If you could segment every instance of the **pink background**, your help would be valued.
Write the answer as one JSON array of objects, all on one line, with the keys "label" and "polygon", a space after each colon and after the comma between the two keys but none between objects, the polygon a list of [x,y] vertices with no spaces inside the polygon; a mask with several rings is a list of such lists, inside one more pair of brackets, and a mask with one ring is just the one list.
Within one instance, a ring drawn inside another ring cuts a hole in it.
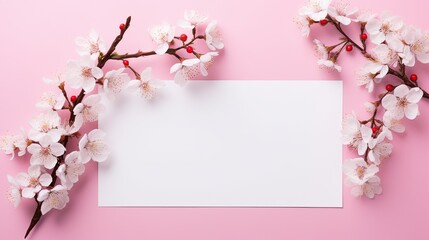
[{"label": "pink background", "polygon": [[[365,90],[356,87],[354,73],[363,61],[357,52],[340,57],[344,68],[343,73],[337,74],[317,68],[310,40],[303,39],[292,20],[304,1],[265,0],[259,1],[216,0],[210,2],[186,0],[172,2],[162,1],[10,1],[0,0],[2,30],[0,47],[1,57],[0,120],[0,132],[16,132],[22,127],[28,128],[27,121],[38,113],[34,105],[42,92],[50,88],[41,82],[43,76],[49,77],[63,70],[67,59],[76,58],[73,39],[77,36],[86,36],[90,29],[96,29],[109,44],[117,33],[117,27],[129,15],[133,16],[132,26],[119,48],[119,52],[153,49],[147,33],[147,27],[165,20],[174,23],[181,18],[184,9],[198,9],[218,20],[223,32],[226,47],[216,65],[211,69],[209,79],[344,79],[344,111],[349,112],[353,110],[363,114],[362,102],[370,97]],[[63,211],[51,211],[30,235],[31,239],[178,239],[195,240],[244,239],[248,240],[307,239],[429,239],[429,164],[428,157],[429,127],[429,103],[425,101],[420,106],[422,115],[411,124],[407,121],[407,133],[394,139],[394,152],[391,158],[382,164],[380,175],[383,182],[384,194],[373,200],[352,197],[349,193],[350,188],[344,187],[344,209],[280,208],[98,208],[97,203],[97,169],[94,163],[88,164],[86,172],[71,193],[71,201]],[[23,237],[34,210],[34,202],[26,200],[18,209],[14,209],[4,197],[0,197],[1,222],[0,227],[0,239],[19,239]],[[395,14],[401,15],[407,22],[429,30],[426,11],[421,0],[393,1],[360,0],[351,4],[378,12],[388,9]],[[176,61],[172,57],[164,56],[131,62],[139,70],[148,65],[153,65],[156,78],[172,78],[167,69]],[[0,172],[0,192],[5,192],[7,188],[6,173],[14,175],[28,166],[27,158],[10,161],[2,154]],[[429,73],[428,68],[419,67],[418,73],[423,85],[429,86],[425,81]],[[356,156],[345,148],[344,158]],[[107,68],[121,65],[109,63]]]}]

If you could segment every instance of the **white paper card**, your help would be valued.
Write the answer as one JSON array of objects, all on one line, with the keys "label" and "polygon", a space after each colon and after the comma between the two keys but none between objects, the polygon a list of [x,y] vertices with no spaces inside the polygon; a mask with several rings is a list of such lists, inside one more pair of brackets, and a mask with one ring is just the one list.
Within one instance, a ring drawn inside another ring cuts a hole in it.
[{"label": "white paper card", "polygon": [[112,152],[108,160],[99,165],[99,206],[109,206],[248,207],[342,207],[342,175],[341,171],[342,149],[340,133],[342,116],[342,81],[327,81],[214,80],[210,81],[192,81],[183,89],[168,81],[155,100],[149,101],[136,96],[114,102],[105,101],[109,110],[99,120],[100,128],[106,131]]}]

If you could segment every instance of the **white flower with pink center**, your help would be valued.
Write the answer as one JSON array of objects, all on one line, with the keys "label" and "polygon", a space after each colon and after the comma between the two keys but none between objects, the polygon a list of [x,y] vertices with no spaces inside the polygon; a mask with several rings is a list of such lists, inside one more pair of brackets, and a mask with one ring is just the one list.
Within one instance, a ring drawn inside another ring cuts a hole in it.
[{"label": "white flower with pink center", "polygon": [[54,93],[50,92],[45,92],[42,96],[40,100],[36,105],[39,109],[48,110],[58,110],[62,109],[66,100],[63,94]]},{"label": "white flower with pink center", "polygon": [[66,78],[66,84],[73,88],[78,89],[83,88],[86,94],[94,90],[96,84],[96,80],[97,80],[103,77],[103,71],[96,66],[96,59],[92,59],[90,55],[86,55],[81,57],[80,61],[69,61],[67,65]]},{"label": "white flower with pink center", "polygon": [[79,55],[83,56],[85,55],[89,55],[93,57],[91,58],[97,59],[100,53],[104,53],[107,51],[104,40],[100,38],[98,33],[94,31],[91,31],[88,38],[78,37],[75,41],[77,47],[77,51]]},{"label": "white flower with pink center", "polygon": [[329,7],[328,10],[329,15],[333,18],[340,23],[344,25],[348,25],[354,20],[353,16],[357,13],[359,9],[356,7],[351,7],[349,3],[350,2],[335,2],[335,4]]},{"label": "white flower with pink center", "polygon": [[376,78],[377,74],[377,72],[373,73],[373,69],[378,70],[378,68],[374,67],[374,63],[372,62],[368,62],[368,63],[364,65],[361,69],[357,71],[357,85],[360,86],[365,86],[365,87],[368,91],[369,92],[373,92],[375,84],[375,83],[379,83],[382,79]]},{"label": "white flower with pink center", "polygon": [[398,56],[395,52],[390,49],[386,44],[381,44],[372,49],[371,58],[372,56],[373,61],[369,62],[365,65],[366,70],[370,73],[375,75],[375,78],[384,78],[387,74],[389,72],[389,68],[390,64],[395,66],[397,64]]},{"label": "white flower with pink center", "polygon": [[7,199],[12,203],[15,208],[18,207],[22,199],[22,188],[15,178],[9,175],[7,175],[7,179],[10,184],[10,185],[7,191]]},{"label": "white flower with pink center", "polygon": [[372,132],[371,128],[361,124],[354,113],[345,116],[343,120],[342,136],[344,145],[347,145],[357,150],[359,155],[363,155],[366,151],[368,147],[368,144],[371,138]]},{"label": "white flower with pink center", "polygon": [[109,71],[105,75],[103,85],[105,92],[108,93],[119,94],[130,80],[130,78],[128,74],[124,72],[125,68],[119,68],[121,69]]},{"label": "white flower with pink center", "polygon": [[46,136],[48,136],[54,141],[59,141],[62,134],[62,130],[57,128],[61,125],[60,124],[61,119],[57,112],[49,110],[45,113],[41,114],[37,117],[30,121],[30,126],[31,124],[32,129],[30,129],[28,135],[29,139],[35,141],[39,141]]},{"label": "white flower with pink center", "polygon": [[71,189],[74,183],[78,182],[79,176],[83,174],[85,170],[85,166],[84,165],[81,161],[79,157],[79,152],[75,151],[67,155],[65,159],[64,164],[60,165],[60,166],[56,172],[56,174],[59,178],[61,180],[61,184],[69,190]]},{"label": "white flower with pink center", "polygon": [[8,135],[0,136],[0,150],[4,152],[6,154],[11,154],[11,161],[14,157],[16,151],[18,151],[18,156],[20,157],[24,155],[25,155],[26,151],[27,148],[30,142],[30,141],[24,131],[22,131],[22,134],[18,135]]},{"label": "white flower with pink center", "polygon": [[369,143],[369,147],[370,151],[368,153],[368,157],[371,162],[377,165],[378,165],[382,162],[381,161],[389,157],[392,152],[393,145],[383,140],[387,137],[385,132],[381,132],[377,138],[372,138]]},{"label": "white flower with pink center", "polygon": [[149,33],[153,41],[157,44],[157,48],[155,51],[156,53],[161,55],[166,53],[168,49],[170,44],[174,38],[174,34],[175,30],[174,27],[169,24],[165,23],[163,23],[163,24],[155,26],[149,29]]},{"label": "white flower with pink center", "polygon": [[372,199],[377,195],[381,194],[382,192],[382,188],[380,184],[381,182],[380,178],[378,176],[374,176],[370,178],[364,183],[362,184],[356,184],[349,182],[346,183],[346,185],[352,186],[351,193],[353,196],[358,197],[365,196],[371,199]]},{"label": "white flower with pink center", "polygon": [[30,154],[32,155],[30,161],[30,165],[42,165],[48,169],[52,169],[56,165],[58,157],[63,155],[66,150],[64,146],[60,143],[54,142],[52,140],[48,135],[39,141],[39,144],[35,143],[31,144],[27,149]]},{"label": "white flower with pink center", "polygon": [[79,143],[80,158],[83,164],[87,163],[91,159],[97,162],[102,162],[106,160],[110,152],[109,148],[105,141],[105,137],[106,135],[103,131],[98,129],[93,129],[89,134],[85,134],[82,138]]},{"label": "white flower with pink center", "polygon": [[422,98],[423,92],[420,88],[416,87],[410,89],[405,85],[401,85],[396,87],[393,94],[387,94],[382,100],[382,106],[388,111],[390,115],[396,119],[401,120],[404,116],[411,120],[415,119],[420,113],[418,107],[418,103]]},{"label": "white flower with pink center", "polygon": [[17,175],[16,181],[23,187],[22,192],[22,196],[25,198],[33,198],[37,192],[38,193],[42,188],[43,187],[41,186],[46,187],[50,185],[52,181],[52,178],[50,174],[46,173],[42,174],[40,166],[36,165],[32,166],[30,166],[27,173],[21,173]]},{"label": "white flower with pink center", "polygon": [[174,79],[175,83],[181,86],[184,86],[188,80],[196,78],[199,74],[200,73],[200,69],[199,65],[200,61],[197,57],[193,59],[187,59],[180,63],[177,63],[173,65],[170,69],[170,73],[176,73]]},{"label": "white flower with pink center", "polygon": [[363,158],[357,158],[349,160],[348,160],[343,163],[343,171],[344,173],[347,177],[347,181],[349,181],[352,183],[356,184],[361,185],[365,183],[379,171],[379,169],[376,165],[372,164],[368,164]]},{"label": "white flower with pink center", "polygon": [[44,215],[52,209],[55,209],[60,210],[64,208],[69,201],[69,198],[67,190],[64,186],[58,185],[56,186],[50,190],[46,189],[40,191],[38,195],[37,200],[42,203],[41,208],[41,213]]},{"label": "white flower with pink center", "polygon": [[189,10],[184,13],[184,22],[183,20],[179,21],[178,25],[183,28],[188,29],[194,29],[196,26],[201,24],[207,21],[208,18],[209,17],[195,10]]},{"label": "white flower with pink center", "polygon": [[416,59],[423,63],[429,63],[429,37],[427,33],[424,33],[419,29],[409,26],[405,26],[398,32],[394,32],[388,33],[386,37],[386,41],[390,48],[396,51],[401,58],[403,64],[407,66],[413,67],[416,63]]},{"label": "white flower with pink center", "polygon": [[319,58],[318,63],[319,66],[327,68],[331,70],[335,70],[339,72],[341,72],[342,68],[337,64],[336,63],[336,59],[332,56],[331,55],[329,47],[325,46],[320,40],[316,39],[314,39],[315,48],[316,50],[316,54]]},{"label": "white flower with pink center", "polygon": [[310,25],[312,24],[312,20],[309,17],[305,16],[299,16],[295,18],[294,21],[298,26],[301,31],[302,36],[307,37],[309,36],[311,30]]},{"label": "white flower with pink center", "polygon": [[219,30],[217,26],[217,21],[214,20],[209,23],[206,28],[205,33],[206,44],[210,50],[214,51],[217,49],[223,49],[224,47],[223,39],[222,35]]},{"label": "white flower with pink center", "polygon": [[75,124],[80,125],[82,125],[82,123],[89,122],[94,122],[98,120],[98,115],[104,111],[105,109],[104,105],[102,105],[101,101],[101,97],[98,93],[97,95],[92,95],[84,98],[82,102],[75,106],[73,112],[76,116],[76,119]]},{"label": "white flower with pink center", "polygon": [[400,30],[404,26],[403,21],[399,17],[393,16],[387,13],[386,13],[382,15],[381,19],[377,18],[373,18],[368,21],[365,27],[366,31],[370,34],[371,40],[374,44],[380,44],[386,40],[386,35],[392,32],[396,32]]},{"label": "white flower with pink center", "polygon": [[328,11],[329,6],[331,2],[331,0],[309,0],[309,1],[305,6],[300,9],[300,15],[304,16],[308,16],[311,19],[315,21],[319,21],[324,19],[327,17]]},{"label": "white flower with pink center", "polygon": [[152,74],[152,69],[153,68],[149,67],[142,71],[140,75],[140,79],[132,80],[130,81],[126,87],[127,91],[131,93],[136,93],[144,97],[149,100],[153,99],[156,95],[158,90],[159,89],[163,87],[163,84],[159,81],[154,80],[151,78]]}]

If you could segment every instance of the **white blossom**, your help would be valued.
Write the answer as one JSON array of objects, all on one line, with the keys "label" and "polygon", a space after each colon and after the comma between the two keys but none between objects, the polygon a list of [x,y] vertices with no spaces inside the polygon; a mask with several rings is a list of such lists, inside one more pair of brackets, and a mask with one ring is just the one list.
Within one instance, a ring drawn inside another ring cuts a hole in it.
[{"label": "white blossom", "polygon": [[30,154],[32,154],[30,161],[30,165],[43,165],[46,169],[53,169],[57,162],[57,158],[62,155],[63,155],[66,150],[64,146],[61,144],[53,141],[49,136],[45,136],[44,138],[40,139],[39,144],[35,143],[31,144],[27,149]]},{"label": "white blossom", "polygon": [[371,41],[375,44],[379,44],[383,43],[386,39],[386,35],[390,33],[391,32],[395,32],[400,30],[403,26],[403,21],[399,17],[393,16],[387,13],[386,13],[382,15],[381,19],[377,18],[370,19],[367,23],[365,27],[366,31],[370,34]]},{"label": "white blossom", "polygon": [[162,87],[164,85],[159,81],[153,80],[151,77],[152,73],[152,69],[153,68],[149,67],[142,71],[140,75],[140,79],[132,80],[130,81],[126,87],[127,91],[131,93],[137,93],[142,96],[149,100],[153,99],[156,96],[158,89]]},{"label": "white blossom", "polygon": [[332,70],[337,70],[335,71],[341,72],[342,68],[337,64],[336,63],[336,59],[335,59],[331,56],[330,49],[326,46],[319,40],[318,39],[314,39],[314,43],[316,48],[316,54],[319,58],[318,63],[319,66],[325,67]]},{"label": "white blossom", "polygon": [[355,7],[351,7],[349,3],[350,2],[335,2],[335,4],[331,5],[328,9],[328,11],[329,15],[335,19],[335,20],[344,25],[348,25],[354,20],[353,16],[357,13],[359,9]]},{"label": "white blossom", "polygon": [[196,58],[192,59],[187,59],[180,63],[177,63],[173,65],[170,69],[170,73],[176,73],[174,79],[175,83],[181,86],[184,86],[188,80],[196,78],[200,73],[200,63],[201,63],[200,59]]},{"label": "white blossom", "polygon": [[66,76],[66,84],[73,88],[78,89],[82,88],[87,93],[91,92],[95,87],[97,80],[103,77],[103,71],[96,66],[96,60],[87,55],[83,55],[79,61],[69,61],[67,65]]},{"label": "white blossom", "polygon": [[357,85],[360,86],[365,86],[365,87],[368,91],[369,92],[373,92],[375,84],[376,83],[380,83],[381,79],[375,77],[378,75],[377,72],[378,68],[374,66],[374,62],[367,62],[362,68],[357,71]]},{"label": "white blossom", "polygon": [[62,109],[66,100],[63,94],[54,93],[50,92],[45,92],[42,96],[40,100],[36,105],[39,109],[47,110],[48,109],[58,110]]},{"label": "white blossom", "polygon": [[157,44],[157,48],[155,52],[158,54],[165,54],[167,51],[169,47],[170,43],[174,38],[174,31],[175,31],[174,27],[169,24],[165,23],[163,23],[163,24],[155,26],[149,29],[149,33],[153,41]]},{"label": "white blossom", "polygon": [[0,150],[4,152],[6,155],[11,154],[11,161],[15,156],[15,152],[18,151],[18,156],[20,157],[24,155],[25,155],[27,147],[30,141],[24,131],[22,131],[22,133],[18,135],[6,135],[0,136]]},{"label": "white blossom", "polygon": [[124,68],[119,68],[121,69],[109,71],[105,74],[103,86],[106,93],[110,93],[117,94],[121,92],[125,87],[126,85],[130,80],[129,74],[122,72],[126,69]]},{"label": "white blossom", "polygon": [[370,178],[365,183],[361,184],[347,183],[352,186],[352,188],[351,192],[353,196],[358,197],[365,195],[367,197],[371,199],[375,197],[376,193],[378,195],[382,193],[382,188],[380,184],[380,179],[378,176],[374,176]]},{"label": "white blossom", "polygon": [[61,185],[56,186],[50,190],[46,189],[41,190],[38,195],[37,200],[40,202],[42,202],[41,209],[42,214],[44,215],[52,209],[55,209],[60,210],[64,208],[69,201],[69,198],[68,193],[65,187]]},{"label": "white blossom", "polygon": [[383,125],[382,131],[385,134],[387,139],[391,140],[393,139],[393,135],[392,132],[403,133],[405,130],[405,128],[400,119],[396,119],[393,113],[388,111],[383,115],[383,121],[384,127]]},{"label": "white blossom", "polygon": [[37,117],[30,121],[30,126],[31,124],[32,129],[30,129],[28,135],[29,139],[35,141],[39,141],[46,136],[50,136],[53,141],[59,141],[62,134],[62,130],[58,128],[60,124],[61,119],[57,112],[50,110],[41,114]]},{"label": "white blossom", "polygon": [[369,62],[365,65],[365,69],[370,73],[375,75],[375,78],[384,78],[387,74],[389,71],[389,66],[391,65],[395,66],[397,62],[397,54],[393,51],[385,44],[381,44],[372,49],[371,56],[373,60],[373,61]]},{"label": "white blossom", "polygon": [[413,27],[408,26],[404,26],[399,32],[394,32],[388,33],[386,37],[386,41],[389,47],[398,53],[401,58],[403,64],[407,66],[413,67],[415,65],[416,59],[423,63],[429,63],[429,37],[427,33],[424,33],[420,30]]},{"label": "white blossom", "polygon": [[368,157],[370,161],[377,165],[379,165],[383,159],[384,160],[391,155],[393,146],[389,143],[384,141],[385,137],[385,132],[381,132],[377,138],[372,138],[369,143],[369,146],[370,150],[368,154]]},{"label": "white blossom", "polygon": [[309,1],[305,6],[300,9],[300,15],[304,16],[308,16],[311,19],[315,21],[319,21],[324,19],[327,17],[328,11],[329,6],[331,2],[331,0],[309,0]]},{"label": "white blossom", "polygon": [[50,174],[46,173],[42,174],[40,166],[37,165],[29,166],[28,173],[21,173],[17,175],[16,181],[23,187],[22,192],[22,196],[26,198],[33,198],[37,192],[38,193],[42,188],[43,187],[41,186],[46,187],[50,185],[52,181],[52,178]]},{"label": "white blossom", "polygon": [[419,114],[418,103],[421,99],[423,95],[423,91],[420,88],[416,87],[410,89],[405,85],[401,85],[396,87],[393,94],[387,94],[382,100],[382,106],[396,119],[401,119],[405,116],[407,118],[411,120],[415,119]]},{"label": "white blossom", "polygon": [[77,47],[77,51],[79,55],[84,56],[84,55],[88,55],[92,56],[93,59],[97,59],[100,53],[104,53],[107,51],[105,43],[99,36],[99,34],[93,30],[90,33],[88,38],[78,37],[75,41]]},{"label": "white blossom", "polygon": [[298,26],[301,31],[302,36],[304,37],[308,37],[310,33],[311,29],[310,26],[313,22],[312,21],[309,17],[305,16],[299,16],[294,19],[295,22]]},{"label": "white blossom", "polygon": [[361,10],[359,11],[358,11],[356,19],[354,20],[355,22],[366,23],[375,18],[377,15],[370,12],[370,11],[365,10]]},{"label": "white blossom", "polygon": [[178,25],[183,28],[188,29],[194,29],[196,26],[201,24],[208,20],[208,16],[205,15],[195,10],[189,10],[184,13],[184,21],[179,21]]},{"label": "white blossom", "polygon": [[74,183],[78,182],[78,180],[79,176],[83,174],[85,170],[85,166],[84,165],[81,161],[79,157],[79,152],[75,151],[67,155],[65,158],[64,164],[60,165],[60,166],[56,172],[56,174],[59,178],[61,181],[61,185],[68,189],[69,190],[71,189]]},{"label": "white blossom", "polygon": [[349,160],[348,160],[343,163],[343,171],[344,173],[347,177],[347,181],[348,181],[355,184],[361,185],[365,183],[376,174],[379,170],[379,169],[376,165],[372,164],[368,164],[363,158],[357,158]]},{"label": "white blossom", "polygon": [[81,103],[80,103],[74,107],[73,113],[76,115],[75,124],[82,125],[82,123],[89,122],[93,122],[98,120],[98,115],[104,111],[105,109],[104,105],[102,105],[101,100],[101,96],[98,94],[95,95],[92,95],[84,98]]},{"label": "white blossom", "polygon": [[213,20],[207,26],[205,31],[206,37],[205,35],[206,43],[207,45],[210,50],[214,51],[217,49],[223,49],[224,47],[223,39],[221,34],[217,26],[217,21]]},{"label": "white blossom", "polygon": [[79,143],[80,158],[83,163],[87,163],[91,159],[98,162],[102,162],[106,160],[110,152],[108,146],[105,142],[105,135],[106,135],[103,131],[98,129],[93,129],[88,135],[86,134],[82,137]]},{"label": "white blossom", "polygon": [[352,114],[347,114],[343,120],[342,135],[344,145],[348,145],[353,148],[357,149],[359,155],[363,155],[368,148],[368,144],[371,138],[372,132],[371,128],[361,124],[354,113],[350,113]]},{"label": "white blossom", "polygon": [[62,123],[59,128],[62,130],[64,136],[70,136],[78,132],[82,126],[83,122],[81,121],[75,121],[71,126],[67,120],[66,122]]},{"label": "white blossom", "polygon": [[12,203],[15,208],[18,207],[21,201],[22,197],[22,188],[18,182],[17,183],[16,179],[9,175],[7,175],[7,179],[10,184],[10,185],[7,191],[7,199]]},{"label": "white blossom", "polygon": [[370,113],[368,114],[373,114],[376,108],[375,104],[371,102],[365,102],[364,105],[366,112]]}]

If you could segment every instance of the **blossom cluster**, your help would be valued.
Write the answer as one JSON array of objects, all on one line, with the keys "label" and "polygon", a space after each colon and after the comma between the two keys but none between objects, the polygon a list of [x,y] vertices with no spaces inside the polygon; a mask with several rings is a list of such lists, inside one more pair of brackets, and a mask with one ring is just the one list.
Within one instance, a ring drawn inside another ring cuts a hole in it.
[{"label": "blossom cluster", "polygon": [[[425,64],[429,63],[429,33],[410,25],[406,25],[400,17],[386,13],[378,15],[350,6],[349,2],[325,0],[310,0],[305,6],[301,8],[297,20],[303,35],[308,38],[310,31],[310,26],[319,25],[323,27],[331,24],[340,36],[337,44],[327,45],[318,39],[314,39],[315,49],[319,58],[318,65],[339,72],[343,69],[338,62],[339,55],[358,49],[366,59],[366,63],[357,71],[357,86],[364,86],[371,94],[377,86],[383,86],[382,92],[377,101],[364,103],[365,107],[371,118],[364,120],[359,120],[354,112],[344,116],[342,134],[344,144],[357,151],[358,158],[344,161],[343,170],[346,177],[346,184],[352,187],[352,194],[356,196],[366,196],[370,198],[382,193],[379,176],[377,176],[380,164],[388,158],[392,152],[393,133],[402,133],[406,130],[403,124],[404,119],[414,120],[420,114],[418,104],[422,98],[429,98],[429,94],[419,87],[417,74],[409,74],[411,68],[418,62]],[[342,28],[354,24],[360,28],[359,42],[355,42]],[[382,85],[383,81],[389,74],[398,80],[398,85],[386,84]]]},{"label": "blossom cluster", "polygon": [[[109,49],[96,31],[91,31],[88,38],[80,37],[75,41],[79,58],[68,62],[64,73],[53,79],[43,79],[47,83],[56,86],[59,91],[43,93],[41,99],[36,105],[43,112],[30,121],[31,128],[26,132],[15,135],[0,136],[0,149],[6,154],[10,154],[12,159],[17,155],[21,157],[29,153],[29,167],[27,171],[19,173],[14,177],[7,175],[10,186],[7,194],[8,198],[15,207],[19,205],[22,199],[35,199],[37,203],[37,208],[27,233],[28,234],[40,218],[52,209],[63,209],[69,201],[69,192],[85,170],[85,165],[91,160],[98,162],[104,162],[109,156],[109,147],[105,139],[106,134],[101,129],[95,129],[85,134],[80,133],[82,127],[86,123],[98,121],[98,117],[105,109],[102,103],[102,94],[113,97],[119,94],[137,94],[149,100],[156,96],[156,93],[162,85],[151,77],[151,68],[147,67],[140,74],[132,67],[128,59],[156,55],[168,55],[176,58],[179,62],[171,67],[170,73],[175,73],[174,79],[176,83],[182,86],[190,79],[200,75],[207,76],[209,66],[214,63],[214,58],[220,54],[216,51],[224,47],[222,37],[215,21],[210,21],[204,29],[204,24],[208,21],[208,17],[194,10],[186,11],[183,18],[178,25],[185,31],[190,31],[189,36],[185,33],[176,36],[176,27],[166,23],[149,28],[149,34],[156,46],[156,50],[147,52],[138,51],[134,54],[118,54],[115,50],[130,24],[131,18],[119,26],[120,33]],[[123,67],[107,71],[103,70],[104,64],[110,60],[121,60]],[[205,41],[207,48],[204,53],[194,48],[194,43],[198,40]],[[68,141],[72,138],[78,139],[78,147],[73,147],[74,151],[69,151]],[[94,93],[97,85],[101,86],[101,93]],[[203,29],[204,33],[197,35]],[[133,73],[131,77],[128,72]]]}]

